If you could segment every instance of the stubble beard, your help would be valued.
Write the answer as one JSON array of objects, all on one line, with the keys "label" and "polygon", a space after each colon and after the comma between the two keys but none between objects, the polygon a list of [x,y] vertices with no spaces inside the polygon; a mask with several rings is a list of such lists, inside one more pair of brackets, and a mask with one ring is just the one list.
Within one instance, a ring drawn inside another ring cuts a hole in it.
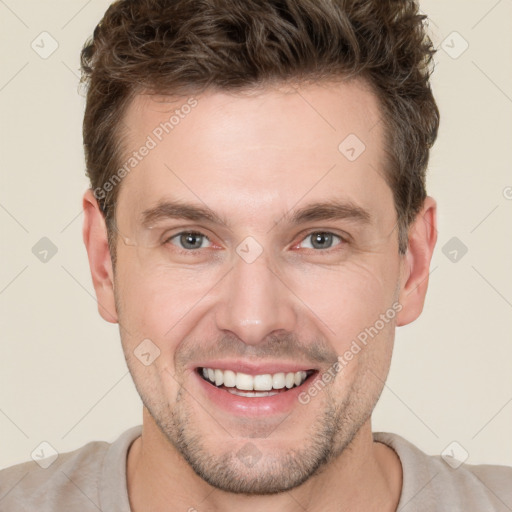
[{"label": "stubble beard", "polygon": [[[321,472],[348,447],[371,413],[354,415],[354,408],[349,397],[343,404],[337,404],[326,388],[325,406],[303,437],[292,444],[294,448],[284,452],[274,448],[267,452],[258,441],[259,434],[255,433],[241,443],[239,439],[232,439],[234,447],[229,447],[231,436],[212,420],[213,428],[218,428],[225,433],[225,438],[218,444],[228,447],[219,455],[207,446],[186,402],[184,391],[180,388],[174,408],[167,405],[160,407],[143,398],[143,403],[164,436],[184,459],[199,477],[215,488],[229,493],[249,495],[270,495],[280,493],[294,489]],[[286,420],[268,435],[268,439],[279,436],[286,441]],[[310,417],[305,410],[301,417]],[[275,447],[284,444],[276,441]],[[218,452],[218,445],[213,448]]]}]

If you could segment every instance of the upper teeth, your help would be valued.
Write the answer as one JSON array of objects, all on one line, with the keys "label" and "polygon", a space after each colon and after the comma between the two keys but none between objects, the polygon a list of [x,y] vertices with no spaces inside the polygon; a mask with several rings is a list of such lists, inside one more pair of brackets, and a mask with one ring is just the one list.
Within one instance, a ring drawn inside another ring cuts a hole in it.
[{"label": "upper teeth", "polygon": [[218,386],[223,385],[227,387],[235,387],[240,390],[248,390],[267,391],[273,389],[281,389],[285,387],[289,389],[295,386],[301,385],[307,377],[307,371],[302,371],[294,372],[269,374],[251,375],[240,372],[236,372],[229,370],[224,370],[208,368],[203,368],[202,371],[204,377],[213,383]]}]

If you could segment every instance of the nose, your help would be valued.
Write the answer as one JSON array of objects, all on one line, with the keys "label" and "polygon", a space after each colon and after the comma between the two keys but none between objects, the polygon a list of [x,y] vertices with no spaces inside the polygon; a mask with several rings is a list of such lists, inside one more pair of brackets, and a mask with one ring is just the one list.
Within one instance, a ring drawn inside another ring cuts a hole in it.
[{"label": "nose", "polygon": [[215,316],[218,329],[225,331],[229,331],[237,336],[240,340],[249,345],[255,345],[261,342],[273,332],[283,330],[291,333],[296,326],[297,316],[294,306],[294,296],[287,283],[269,264],[265,251],[251,264],[236,255],[234,267],[228,274],[223,285]]}]

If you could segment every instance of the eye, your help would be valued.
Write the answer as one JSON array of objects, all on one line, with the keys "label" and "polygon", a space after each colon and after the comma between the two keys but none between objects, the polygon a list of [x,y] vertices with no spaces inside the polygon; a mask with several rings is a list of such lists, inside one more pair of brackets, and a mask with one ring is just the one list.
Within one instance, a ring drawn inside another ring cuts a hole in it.
[{"label": "eye", "polygon": [[202,233],[189,231],[187,232],[181,232],[168,238],[166,243],[170,243],[188,251],[204,248],[203,243],[205,241],[209,241],[208,237]]},{"label": "eye", "polygon": [[304,239],[304,241],[299,244],[299,246],[310,239],[312,241],[305,248],[324,250],[329,249],[333,247],[333,241],[336,239],[340,240],[334,246],[341,245],[342,242],[344,242],[343,238],[333,233],[322,231],[319,231],[308,234]]}]

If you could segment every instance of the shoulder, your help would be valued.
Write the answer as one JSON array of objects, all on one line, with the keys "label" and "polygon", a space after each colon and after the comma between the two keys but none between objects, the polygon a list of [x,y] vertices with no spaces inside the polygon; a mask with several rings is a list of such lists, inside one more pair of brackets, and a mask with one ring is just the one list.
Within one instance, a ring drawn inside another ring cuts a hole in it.
[{"label": "shoulder", "polygon": [[[36,505],[40,511],[55,510],[56,504],[60,507],[68,506],[72,507],[80,505],[81,510],[97,510],[93,503],[97,505],[98,500],[96,478],[109,444],[101,441],[93,441],[74,451],[59,454],[55,461],[45,468],[45,459],[41,460],[42,466],[34,461],[23,462],[0,471],[0,507],[2,511],[35,510]],[[40,508],[43,504],[48,508]]]},{"label": "shoulder", "polygon": [[394,449],[400,459],[403,470],[403,480],[402,493],[398,509],[407,512],[417,511],[466,510],[506,511],[512,510],[512,467],[495,465],[475,465],[458,463],[455,459],[444,458],[440,455],[433,456],[425,453],[408,441],[397,434],[378,432],[373,434],[375,441],[381,442]]},{"label": "shoulder", "polygon": [[126,441],[135,436],[140,427],[135,427],[125,432],[112,444],[105,441],[93,441],[73,451],[59,454],[53,462],[49,459],[43,459],[37,462],[33,461],[28,461],[0,470],[0,511],[5,512],[20,512],[24,511],[55,512],[62,510],[78,510],[82,512],[97,511],[101,508],[101,498],[100,493],[106,464],[111,455],[113,445],[118,445],[121,449],[126,446]]}]

